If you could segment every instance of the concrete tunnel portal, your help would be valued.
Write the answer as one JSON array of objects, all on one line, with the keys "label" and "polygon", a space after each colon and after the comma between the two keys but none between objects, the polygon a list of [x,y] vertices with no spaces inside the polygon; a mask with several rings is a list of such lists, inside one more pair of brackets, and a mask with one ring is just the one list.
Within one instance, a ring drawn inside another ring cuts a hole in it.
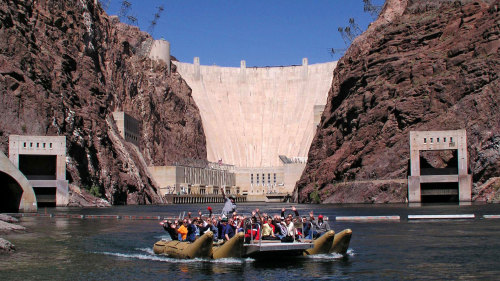
[{"label": "concrete tunnel portal", "polygon": [[33,188],[26,177],[19,171],[1,151],[0,154],[0,212],[37,212],[37,202]]},{"label": "concrete tunnel portal", "polygon": [[23,190],[17,181],[13,178],[4,172],[0,172],[0,180],[1,184],[0,195],[0,212],[4,213],[5,212],[10,213],[14,212],[18,212],[21,199],[23,192]]}]

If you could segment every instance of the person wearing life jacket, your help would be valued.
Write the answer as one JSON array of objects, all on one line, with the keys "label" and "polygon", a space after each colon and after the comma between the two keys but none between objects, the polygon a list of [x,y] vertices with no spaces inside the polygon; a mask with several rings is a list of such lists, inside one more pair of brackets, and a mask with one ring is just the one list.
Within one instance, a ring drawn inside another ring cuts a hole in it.
[{"label": "person wearing life jacket", "polygon": [[181,241],[186,241],[187,236],[188,232],[188,227],[187,229],[188,223],[188,219],[185,218],[182,222],[182,224],[177,230],[178,236],[178,240]]}]

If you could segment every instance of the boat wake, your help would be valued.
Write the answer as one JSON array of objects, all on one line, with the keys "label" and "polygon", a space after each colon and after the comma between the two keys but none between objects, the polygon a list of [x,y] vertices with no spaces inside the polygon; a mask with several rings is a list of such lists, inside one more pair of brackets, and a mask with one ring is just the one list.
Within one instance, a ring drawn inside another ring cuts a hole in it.
[{"label": "boat wake", "polygon": [[136,250],[140,251],[145,253],[127,253],[105,252],[95,252],[93,253],[114,256],[124,258],[133,259],[148,260],[165,262],[172,263],[197,263],[204,262],[208,263],[227,264],[239,264],[250,263],[254,261],[254,259],[248,258],[245,259],[241,258],[234,258],[210,259],[203,259],[199,258],[191,259],[183,259],[171,258],[167,256],[163,255],[158,255],[154,254],[153,250],[149,248],[137,248]]},{"label": "boat wake", "polygon": [[349,248],[347,251],[346,255],[338,254],[339,253],[322,254],[312,255],[306,256],[306,258],[311,259],[331,260],[336,260],[344,258],[345,256],[349,257],[353,257],[355,255],[354,250]]},{"label": "boat wake", "polygon": [[[255,261],[254,259],[250,258],[232,258],[210,259],[201,258],[189,259],[180,259],[174,258],[164,255],[159,255],[155,254],[152,248],[134,248],[138,253],[129,253],[107,252],[95,252],[93,253],[107,255],[130,259],[148,260],[172,263],[198,263],[202,262],[206,263],[225,264],[240,264],[251,263]],[[310,255],[303,258],[317,260],[315,259],[324,260],[338,260],[344,258],[345,256],[350,257],[356,256],[353,249],[349,248],[347,251],[346,255],[339,254],[335,253],[325,254]]]}]

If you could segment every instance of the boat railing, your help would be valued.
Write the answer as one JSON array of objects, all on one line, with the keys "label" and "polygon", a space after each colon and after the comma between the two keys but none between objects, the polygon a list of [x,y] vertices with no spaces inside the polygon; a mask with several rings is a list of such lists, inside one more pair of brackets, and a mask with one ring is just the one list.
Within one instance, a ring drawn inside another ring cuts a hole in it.
[{"label": "boat railing", "polygon": [[[250,244],[255,244],[255,239],[254,230],[256,226],[259,239],[258,244],[260,246],[262,245],[263,237],[261,223],[252,224],[250,219],[248,217],[249,222],[244,224],[244,233],[247,234],[249,233],[250,237]],[[302,242],[306,242],[307,237],[306,236],[304,230],[305,223],[303,222],[296,222],[295,224],[294,222],[295,230],[297,233],[299,228],[301,230],[299,235],[298,236]],[[315,239],[314,238],[313,236],[315,228],[314,225],[310,222],[309,235],[307,236],[311,235],[310,242]],[[293,236],[296,237],[295,233]],[[250,230],[250,232],[247,231]]]},{"label": "boat railing", "polygon": [[[301,241],[305,241],[307,237],[306,236],[304,227],[306,224],[306,222],[299,221],[301,222],[299,222],[294,223],[294,224],[296,231],[299,229],[301,230],[299,236]],[[313,240],[314,238],[312,236],[314,232],[314,226],[310,221],[309,224],[310,226],[308,231],[311,235],[311,239],[309,240]]]},{"label": "boat railing", "polygon": [[[253,245],[254,241],[254,237],[252,229],[253,229],[253,225],[250,213],[244,220],[243,225],[244,233],[247,234],[248,226],[250,226],[250,237],[251,237],[250,241]],[[298,228],[302,229],[299,236],[301,241],[305,241],[307,238],[304,229],[306,222],[300,221],[294,222],[295,230],[296,232]],[[315,227],[313,223],[309,220],[309,232],[307,236],[311,236],[310,241],[314,240],[314,235]],[[262,231],[261,226],[262,222],[260,221],[254,225],[258,226],[257,230],[259,235],[259,247],[262,243]],[[179,219],[185,218],[187,212],[183,212],[179,213]],[[202,217],[210,217],[210,214],[206,214],[202,214]],[[211,214],[213,217],[222,216],[219,214]],[[293,236],[296,237],[295,233]],[[173,218],[174,220],[177,218]]]},{"label": "boat railing", "polygon": [[244,232],[245,236],[248,232],[249,229],[250,231],[249,230],[250,239],[250,244],[254,244],[254,236],[255,238],[254,231],[254,226],[256,227],[257,233],[259,236],[259,246],[261,245],[262,241],[262,233],[260,223],[252,223],[251,218],[246,218],[244,222]]}]

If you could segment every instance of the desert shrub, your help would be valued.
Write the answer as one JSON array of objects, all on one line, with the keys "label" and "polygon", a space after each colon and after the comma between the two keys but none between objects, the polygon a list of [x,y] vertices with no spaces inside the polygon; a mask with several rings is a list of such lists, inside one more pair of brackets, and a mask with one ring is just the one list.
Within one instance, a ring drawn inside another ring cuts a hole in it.
[{"label": "desert shrub", "polygon": [[94,184],[88,188],[89,193],[94,196],[100,198],[102,197],[102,195],[100,191],[100,186],[95,184]]},{"label": "desert shrub", "polygon": [[317,204],[321,203],[320,193],[319,193],[317,185],[316,186],[316,187],[314,191],[313,191],[309,194],[309,198],[311,202]]}]

